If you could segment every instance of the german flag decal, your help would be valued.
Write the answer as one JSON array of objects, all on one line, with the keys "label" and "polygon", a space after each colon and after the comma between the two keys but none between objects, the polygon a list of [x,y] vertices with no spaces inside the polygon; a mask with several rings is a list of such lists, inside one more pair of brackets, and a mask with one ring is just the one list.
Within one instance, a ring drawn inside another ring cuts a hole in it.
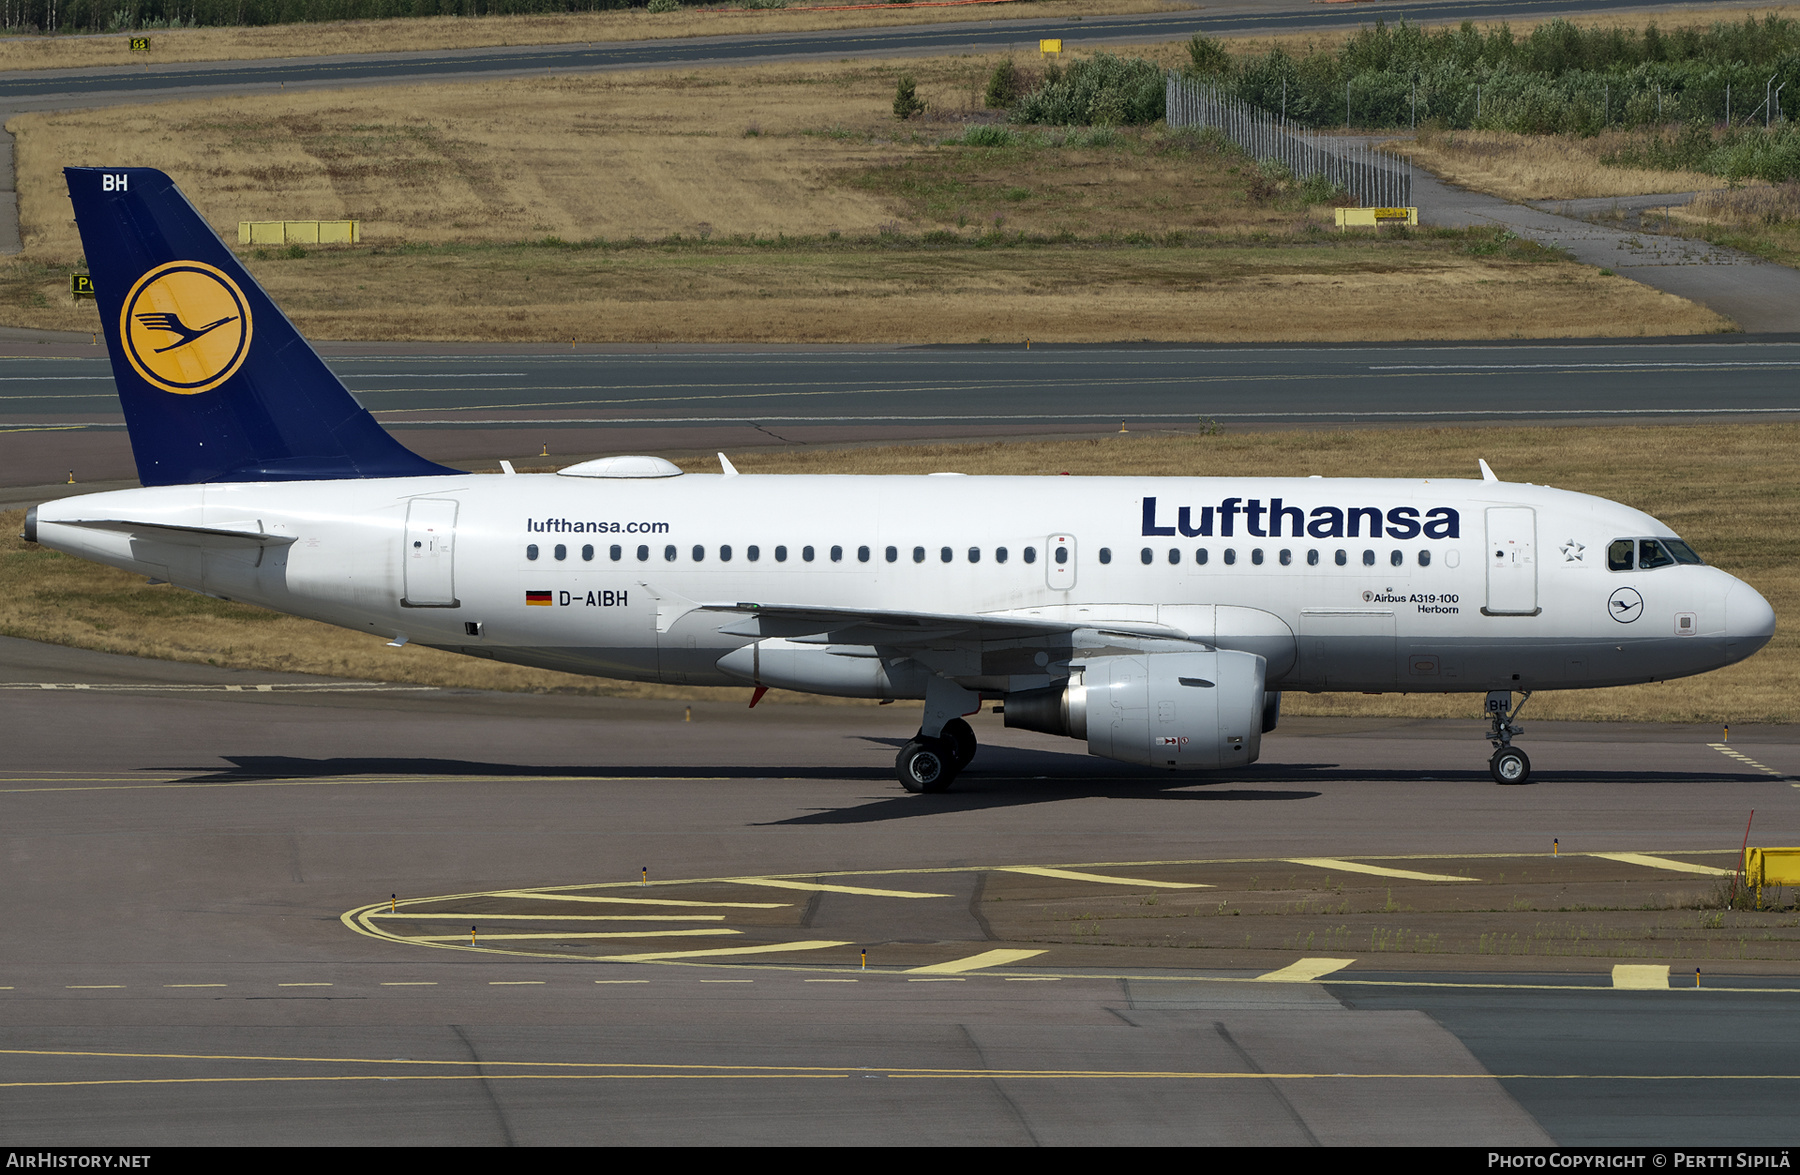
[{"label": "german flag decal", "polygon": [[526,603],[530,606],[551,606],[553,602],[553,593],[549,591],[526,591]]}]

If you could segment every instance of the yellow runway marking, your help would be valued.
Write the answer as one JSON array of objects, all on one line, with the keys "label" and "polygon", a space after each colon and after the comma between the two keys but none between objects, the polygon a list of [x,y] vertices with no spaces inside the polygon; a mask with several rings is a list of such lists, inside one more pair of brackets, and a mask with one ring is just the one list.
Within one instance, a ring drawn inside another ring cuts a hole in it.
[{"label": "yellow runway marking", "polygon": [[907,982],[914,983],[955,982],[966,982],[964,978],[951,976],[953,977],[921,977],[908,979]]},{"label": "yellow runway marking", "polygon": [[1669,988],[1669,977],[1670,967],[1666,965],[1622,965],[1615,965],[1612,971],[1612,984],[1615,989],[1644,990],[1665,990]]},{"label": "yellow runway marking", "polygon": [[459,913],[391,913],[371,913],[369,917],[387,920],[400,919],[432,919],[461,921],[474,924],[504,920],[548,922],[596,921],[615,922],[621,921],[646,922],[691,921],[722,921],[726,915],[703,915],[681,914],[657,915],[590,915]]},{"label": "yellow runway marking", "polygon": [[751,979],[701,979],[700,983],[725,984],[746,984],[755,982]]},{"label": "yellow runway marking", "polygon": [[852,945],[845,941],[812,940],[799,942],[767,944],[749,947],[727,948],[678,952],[660,952],[604,957],[597,961],[618,962],[658,962],[702,958],[713,958],[823,949]]},{"label": "yellow runway marking", "polygon": [[123,989],[127,985],[67,985],[66,990],[88,990],[111,989]]},{"label": "yellow runway marking", "polygon": [[996,949],[963,958],[926,966],[907,969],[904,973],[915,975],[940,974],[956,974],[1010,964],[1045,954],[1044,950]]},{"label": "yellow runway marking", "polygon": [[650,980],[598,980],[592,981],[596,984],[603,985],[642,984],[649,984]]},{"label": "yellow runway marking", "polygon": [[1060,977],[1050,976],[1031,976],[1029,977],[1005,977],[1005,982],[1055,982],[1060,981]]},{"label": "yellow runway marking", "polygon": [[545,985],[545,981],[490,981],[489,985],[495,986],[504,985]]},{"label": "yellow runway marking", "polygon": [[1325,958],[1303,958],[1283,968],[1260,975],[1255,978],[1263,982],[1293,982],[1297,983],[1312,982],[1323,976],[1342,969],[1354,963],[1355,959]]},{"label": "yellow runway marking", "polygon": [[457,895],[462,896],[486,896],[525,899],[595,903],[624,904],[701,908],[777,909],[790,907],[791,903],[714,902],[671,899],[629,898],[606,896],[594,896],[528,891],[497,891],[486,895]]},{"label": "yellow runway marking", "polygon": [[1066,880],[1137,887],[1146,887],[1180,889],[1213,888],[1209,885],[1198,883],[1183,883],[1107,876],[1076,871],[1032,866],[1008,866],[1000,871]]},{"label": "yellow runway marking", "polygon": [[738,884],[816,892],[826,892],[868,896],[903,898],[944,898],[952,896],[947,894],[848,886],[770,878],[741,878],[722,879],[734,884]]},{"label": "yellow runway marking", "polygon": [[169,984],[161,985],[165,988],[223,988],[229,985],[222,983],[207,983],[205,984]]},{"label": "yellow runway marking", "polygon": [[802,981],[806,983],[856,983],[860,981],[853,978],[809,978]]},{"label": "yellow runway marking", "polygon": [[310,982],[306,983],[281,983],[277,985],[280,987],[322,987],[331,986],[334,984],[327,982]]},{"label": "yellow runway marking", "polygon": [[1735,876],[1733,870],[1688,863],[1646,854],[1623,852],[1594,852],[1585,855],[1662,870],[1709,876]]},{"label": "yellow runway marking", "polygon": [[1288,858],[1288,863],[1303,865],[1327,869],[1407,880],[1451,882],[1467,882],[1476,880],[1468,877],[1426,873],[1373,865],[1333,858]]},{"label": "yellow runway marking", "polygon": [[[1785,773],[1775,770],[1740,752],[1726,744],[1714,743],[1706,744],[1724,755],[1734,758],[1755,769],[1772,776],[1786,780],[1793,779]],[[1795,785],[1800,787],[1800,782]]]},{"label": "yellow runway marking", "polygon": [[[658,937],[678,937],[738,935],[741,931],[729,928],[711,928],[602,932],[480,934],[478,941],[545,940],[609,940],[620,939],[633,940]],[[402,936],[402,940],[422,943],[466,941],[470,937],[467,933],[455,935]]]},{"label": "yellow runway marking", "polygon": [[433,986],[437,985],[436,981],[385,981],[380,984],[382,986]]}]

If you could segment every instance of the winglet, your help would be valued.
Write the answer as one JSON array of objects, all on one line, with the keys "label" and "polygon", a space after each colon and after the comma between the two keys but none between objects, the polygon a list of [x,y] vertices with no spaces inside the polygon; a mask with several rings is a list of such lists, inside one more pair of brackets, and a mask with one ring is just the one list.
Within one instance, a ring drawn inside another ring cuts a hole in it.
[{"label": "winglet", "polygon": [[1500,480],[1494,473],[1485,460],[1478,458],[1478,463],[1484,482],[1497,482]]},{"label": "winglet", "polygon": [[738,476],[739,472],[727,457],[721,452],[717,454],[721,465],[724,476]]}]

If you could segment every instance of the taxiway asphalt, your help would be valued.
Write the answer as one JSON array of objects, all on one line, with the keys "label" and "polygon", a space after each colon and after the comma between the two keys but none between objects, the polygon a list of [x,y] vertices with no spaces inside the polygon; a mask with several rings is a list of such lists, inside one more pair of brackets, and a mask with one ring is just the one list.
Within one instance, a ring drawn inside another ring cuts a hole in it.
[{"label": "taxiway asphalt", "polygon": [[[572,461],[604,453],[740,451],[757,447],[1116,434],[1119,430],[1192,432],[1210,421],[1229,429],[1388,427],[1416,425],[1652,423],[1792,420],[1800,411],[1794,388],[1800,345],[1790,335],[1697,340],[1223,347],[1167,345],[1073,346],[745,348],[584,348],[332,344],[322,348],[347,385],[380,422],[421,454],[451,464],[505,457]],[[24,337],[3,345],[14,357],[0,358],[0,487],[28,487],[3,499],[72,492],[132,478],[134,469],[108,362],[97,348],[67,338],[40,344]]]},{"label": "taxiway asphalt", "polygon": [[[1708,965],[1705,989],[1616,990],[1607,958],[1570,958],[1552,969],[1448,970],[1353,946],[1310,983],[1261,979],[1301,961],[1304,950],[1171,951],[1165,960],[1067,940],[1006,942],[983,932],[996,874],[1030,873],[1050,896],[1177,891],[1223,860],[1548,852],[1713,852],[1735,849],[1750,807],[1768,843],[1800,843],[1800,741],[1783,729],[1733,731],[1742,759],[1720,753],[1710,728],[1533,725],[1526,736],[1541,783],[1496,788],[1475,724],[1289,720],[1247,770],[1192,779],[1151,775],[982,718],[983,752],[947,797],[907,796],[891,778],[893,749],[917,720],[908,707],[796,706],[637,701],[403,689],[152,662],[0,639],[0,873],[7,899],[0,981],[0,1135],[15,1145],[230,1143],[1167,1143],[1784,1144],[1800,1058],[1800,976],[1780,964]],[[555,957],[555,943],[517,939],[524,899],[561,902],[645,962]],[[379,910],[392,897],[394,915],[450,907],[446,926],[395,918],[398,937],[359,932],[352,911]],[[459,942],[465,914],[486,924],[475,949]],[[651,932],[714,925],[696,937]]]}]

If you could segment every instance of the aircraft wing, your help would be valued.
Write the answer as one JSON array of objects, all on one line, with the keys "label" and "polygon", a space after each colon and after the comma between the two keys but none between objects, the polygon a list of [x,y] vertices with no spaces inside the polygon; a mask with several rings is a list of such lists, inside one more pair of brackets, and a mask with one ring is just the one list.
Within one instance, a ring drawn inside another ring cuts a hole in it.
[{"label": "aircraft wing", "polygon": [[1151,639],[1182,639],[1184,634],[1167,625],[1147,622],[1112,624],[1085,617],[1079,620],[996,614],[958,614],[824,607],[807,604],[699,603],[694,610],[738,616],[719,626],[722,634],[760,639],[779,638],[807,643],[886,646],[899,648],[999,643],[1065,635],[1081,631]]}]

